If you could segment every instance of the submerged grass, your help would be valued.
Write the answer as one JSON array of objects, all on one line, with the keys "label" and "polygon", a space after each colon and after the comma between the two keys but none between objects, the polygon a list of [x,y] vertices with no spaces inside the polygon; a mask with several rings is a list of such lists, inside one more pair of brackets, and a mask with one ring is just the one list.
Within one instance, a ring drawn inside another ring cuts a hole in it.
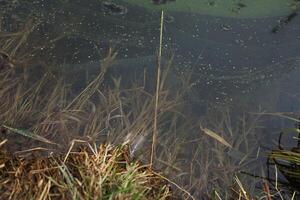
[{"label": "submerged grass", "polygon": [[[223,107],[208,111],[204,118],[191,117],[185,110],[184,98],[189,84],[186,80],[178,81],[176,90],[168,90],[168,69],[163,70],[160,77],[161,81],[155,95],[148,91],[143,84],[133,83],[129,87],[122,85],[121,77],[111,77],[108,71],[117,54],[111,49],[102,61],[94,78],[85,84],[70,81],[70,77],[78,77],[83,73],[61,72],[63,66],[57,66],[51,63],[46,65],[34,64],[23,58],[33,58],[26,44],[26,37],[21,37],[17,34],[0,35],[0,41],[10,40],[0,49],[3,54],[0,64],[0,123],[1,127],[0,144],[0,198],[7,199],[154,199],[174,199],[178,194],[185,199],[197,197],[204,199],[251,199],[249,194],[254,194],[255,186],[260,180],[251,181],[238,172],[256,160],[258,136],[260,129],[258,125],[259,117],[250,117],[246,115],[232,118],[229,109]],[[155,153],[152,149],[151,136],[155,136]],[[34,24],[32,29],[26,27],[24,34],[34,31]],[[170,191],[170,184],[180,189]],[[147,164],[151,155],[153,156],[149,166],[140,163]],[[157,173],[154,169],[161,171],[164,175]]]},{"label": "submerged grass", "polygon": [[[18,52],[27,46],[19,45],[15,48],[9,48],[1,46],[5,59],[1,58],[0,83],[0,121],[1,125],[0,176],[0,182],[1,199],[143,199],[169,199],[172,195],[167,178],[154,171],[149,167],[134,159],[135,151],[131,150],[134,144],[138,150],[141,145],[146,145],[148,150],[150,145],[147,141],[139,144],[135,142],[137,138],[149,138],[153,130],[153,120],[154,96],[139,86],[127,89],[120,87],[120,83],[116,78],[113,85],[103,85],[107,69],[114,60],[116,53],[110,51],[99,67],[98,75],[92,80],[80,91],[74,90],[72,83],[66,83],[67,78],[61,75],[60,69],[53,67],[45,67],[24,62],[17,62]],[[174,101],[177,97],[170,98],[168,92],[162,90],[160,95],[161,101],[156,104],[157,110],[157,127],[160,128],[166,125],[162,121],[172,115],[172,108],[178,104]],[[25,43],[24,37],[19,37],[19,34],[5,34],[5,38],[10,38],[9,41]],[[146,158],[150,155],[150,151],[144,151],[142,157]]]},{"label": "submerged grass", "polygon": [[[271,151],[268,156],[269,165],[275,165],[276,180],[272,182],[276,190],[278,190],[280,184],[282,188],[285,188],[290,191],[295,193],[300,192],[300,142],[299,138],[300,130],[300,124],[299,120],[293,117],[289,117],[287,116],[289,120],[297,121],[295,128],[288,128],[283,130],[280,134],[278,144],[278,148]],[[293,138],[297,140],[297,146],[292,148],[284,148],[281,143],[282,135],[289,133],[289,137],[292,134],[297,134],[297,137]],[[287,180],[283,182],[278,180],[278,175],[278,170],[284,177]],[[269,168],[268,171],[269,173]]]}]

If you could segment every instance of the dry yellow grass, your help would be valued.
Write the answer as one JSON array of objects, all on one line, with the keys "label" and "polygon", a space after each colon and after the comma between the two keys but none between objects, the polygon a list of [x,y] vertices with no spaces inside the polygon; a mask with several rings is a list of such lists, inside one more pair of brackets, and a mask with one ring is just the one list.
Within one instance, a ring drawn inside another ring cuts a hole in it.
[{"label": "dry yellow grass", "polygon": [[92,149],[89,145],[81,145],[80,150],[70,152],[64,163],[63,156],[48,155],[48,157],[32,158],[25,158],[8,155],[5,151],[5,145],[3,141],[0,151],[0,199],[83,199],[81,200],[91,199],[170,199],[172,195],[170,188],[167,182],[155,173],[147,166],[143,166],[140,162],[132,160],[130,156],[129,149],[125,146],[115,147],[108,145],[101,145]]}]

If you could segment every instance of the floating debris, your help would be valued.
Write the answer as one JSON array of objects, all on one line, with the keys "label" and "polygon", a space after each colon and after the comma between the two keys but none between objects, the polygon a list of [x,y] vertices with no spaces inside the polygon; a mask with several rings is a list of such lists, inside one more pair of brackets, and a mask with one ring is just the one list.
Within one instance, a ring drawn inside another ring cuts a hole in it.
[{"label": "floating debris", "polygon": [[215,6],[216,4],[216,2],[214,1],[209,1],[208,4],[210,6]]},{"label": "floating debris", "polygon": [[238,3],[237,6],[240,8],[242,8],[246,7],[246,4],[242,3]]},{"label": "floating debris", "polygon": [[247,4],[241,3],[237,3],[235,7],[233,9],[232,7],[232,12],[237,13],[239,13],[241,10],[242,9],[248,6],[245,5]]},{"label": "floating debris", "polygon": [[104,1],[102,4],[102,12],[103,10],[106,14],[115,15],[123,15],[127,13],[128,11],[127,7],[120,5],[117,4],[112,2]]},{"label": "floating debris", "polygon": [[157,5],[165,4],[169,2],[174,2],[177,0],[152,0],[153,3]]},{"label": "floating debris", "polygon": [[283,18],[279,20],[279,24],[274,27],[271,31],[272,33],[276,33],[282,29],[282,28],[288,24],[297,16],[298,16],[298,13],[296,12],[294,12],[290,14]]}]

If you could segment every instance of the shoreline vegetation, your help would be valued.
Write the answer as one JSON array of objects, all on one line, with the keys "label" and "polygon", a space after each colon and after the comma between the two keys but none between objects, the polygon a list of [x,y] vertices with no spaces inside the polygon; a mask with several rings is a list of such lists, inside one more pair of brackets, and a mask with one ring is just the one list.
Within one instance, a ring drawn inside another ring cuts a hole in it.
[{"label": "shoreline vegetation", "polygon": [[[171,61],[162,71],[159,87],[159,101],[156,100],[156,95],[147,90],[144,83],[133,82],[129,87],[122,85],[122,77],[112,77],[108,70],[118,54],[110,48],[94,77],[85,83],[77,83],[75,78],[85,73],[65,71],[64,66],[42,60],[38,52],[40,48],[47,48],[47,44],[36,45],[31,35],[39,24],[29,20],[18,32],[8,33],[0,30],[0,124],[1,128],[0,143],[0,199],[244,199],[248,200],[262,197],[268,200],[282,196],[289,196],[295,200],[297,193],[284,192],[278,187],[279,183],[275,181],[276,188],[265,179],[250,177],[240,172],[246,169],[253,169],[252,163],[258,159],[259,150],[255,148],[258,138],[260,117],[245,115],[233,118],[228,107],[209,113],[201,120],[186,115],[185,95],[189,87],[189,81],[179,77],[176,90],[170,90],[168,83],[168,74],[170,70]],[[155,156],[150,164],[154,114],[156,108],[156,141]],[[270,159],[286,159],[274,151]],[[287,160],[298,169],[299,164],[297,159]],[[297,150],[292,152],[298,156]]]},{"label": "shoreline vegetation", "polygon": [[[0,173],[1,179],[1,193],[0,198],[3,199],[97,199],[169,199],[172,195],[171,189],[167,181],[159,174],[155,173],[148,165],[143,165],[137,161],[131,160],[129,150],[125,146],[115,147],[108,145],[102,145],[94,148],[89,145],[82,146],[79,151],[71,152],[66,157],[50,155],[48,157],[32,158],[27,158],[16,156],[12,156],[4,152],[6,140],[1,142],[0,159],[1,157],[1,169]],[[41,147],[25,151],[29,153],[46,150]]]}]

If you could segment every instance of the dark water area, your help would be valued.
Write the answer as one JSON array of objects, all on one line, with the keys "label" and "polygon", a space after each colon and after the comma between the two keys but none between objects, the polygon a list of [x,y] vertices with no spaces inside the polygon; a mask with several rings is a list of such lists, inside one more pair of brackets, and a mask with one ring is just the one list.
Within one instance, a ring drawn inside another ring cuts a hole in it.
[{"label": "dark water area", "polygon": [[[242,113],[256,113],[260,111],[300,114],[300,16],[296,16],[288,22],[284,21],[290,14],[260,17],[240,18],[205,15],[199,13],[175,12],[165,12],[163,36],[163,59],[166,64],[170,56],[174,56],[172,67],[172,75],[175,88],[178,76],[190,76],[190,87],[185,98],[187,102],[187,111],[192,116],[201,118],[217,107],[228,105],[232,109],[234,114],[238,116]],[[28,1],[23,0],[14,5],[0,1],[3,25],[1,29],[10,32],[18,28],[18,24],[30,18],[39,19],[37,31],[33,32],[34,38],[37,46],[47,40],[49,45],[39,47],[39,55],[41,59],[59,66],[65,67],[76,74],[77,83],[76,87],[79,91],[87,81],[93,77],[99,65],[99,60],[105,57],[109,48],[113,47],[118,53],[116,60],[111,70],[113,75],[121,75],[124,88],[129,85],[131,80],[140,78],[146,70],[149,82],[149,89],[153,91],[156,73],[157,55],[159,43],[160,13],[122,1],[118,2],[89,0],[44,1],[42,0]],[[289,126],[294,126],[294,122],[274,117],[263,116],[264,124],[266,142],[263,146],[267,149],[276,146],[278,131]],[[293,146],[296,141],[287,139],[289,145]]]}]

